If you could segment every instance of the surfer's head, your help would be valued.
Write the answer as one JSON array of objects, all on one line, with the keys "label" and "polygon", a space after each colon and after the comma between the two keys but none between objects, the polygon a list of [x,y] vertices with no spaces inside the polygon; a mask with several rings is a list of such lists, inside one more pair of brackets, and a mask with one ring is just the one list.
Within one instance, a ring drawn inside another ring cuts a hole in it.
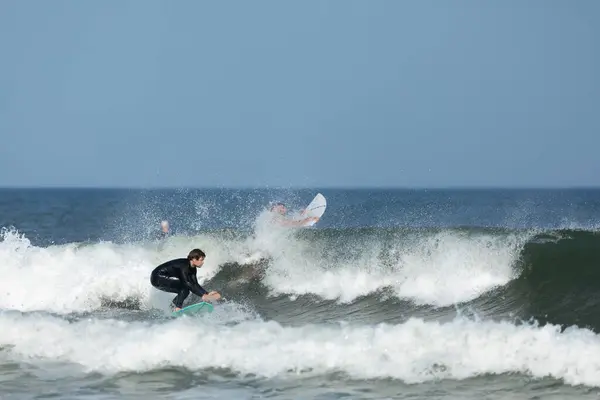
[{"label": "surfer's head", "polygon": [[205,257],[206,257],[205,253],[202,250],[198,249],[194,249],[189,252],[189,253],[187,257],[193,267],[200,267],[203,265]]},{"label": "surfer's head", "polygon": [[281,214],[285,214],[287,210],[285,205],[284,204],[280,202],[275,202],[277,203],[272,203],[270,210],[272,212],[276,212]]},{"label": "surfer's head", "polygon": [[161,222],[161,227],[163,232],[167,233],[169,230],[169,225],[168,221],[164,220],[162,221]]}]

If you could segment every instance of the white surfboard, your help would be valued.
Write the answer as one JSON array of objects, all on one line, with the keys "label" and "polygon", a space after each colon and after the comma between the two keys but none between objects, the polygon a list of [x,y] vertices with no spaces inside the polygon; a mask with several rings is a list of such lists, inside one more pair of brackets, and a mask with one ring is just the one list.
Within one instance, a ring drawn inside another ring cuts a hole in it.
[{"label": "white surfboard", "polygon": [[[327,202],[325,197],[320,193],[318,193],[309,204],[306,208],[300,215],[298,219],[303,219],[309,217],[314,217],[321,218],[325,211],[327,206]],[[312,226],[317,222],[313,220],[306,223],[302,226]]]}]

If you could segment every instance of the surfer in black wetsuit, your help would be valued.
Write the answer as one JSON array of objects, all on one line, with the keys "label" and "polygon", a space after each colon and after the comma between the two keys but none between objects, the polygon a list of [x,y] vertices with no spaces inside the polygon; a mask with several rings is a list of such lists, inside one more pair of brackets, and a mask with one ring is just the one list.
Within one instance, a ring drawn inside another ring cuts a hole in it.
[{"label": "surfer in black wetsuit", "polygon": [[220,294],[215,291],[208,292],[198,284],[196,273],[197,269],[203,266],[205,254],[201,249],[192,249],[186,258],[175,259],[164,263],[156,267],[152,272],[150,279],[152,286],[162,291],[178,294],[172,301],[176,311],[180,310],[184,301],[191,292],[201,297],[203,301],[217,300],[221,298]]},{"label": "surfer in black wetsuit", "polygon": [[159,238],[161,239],[165,239],[170,234],[169,227],[169,222],[165,220],[164,220],[162,221],[161,222],[161,230],[159,234]]},{"label": "surfer in black wetsuit", "polygon": [[159,231],[156,237],[158,240],[158,250],[161,251],[163,250],[165,243],[165,241],[170,234],[169,222],[165,220],[161,221],[161,231]]}]

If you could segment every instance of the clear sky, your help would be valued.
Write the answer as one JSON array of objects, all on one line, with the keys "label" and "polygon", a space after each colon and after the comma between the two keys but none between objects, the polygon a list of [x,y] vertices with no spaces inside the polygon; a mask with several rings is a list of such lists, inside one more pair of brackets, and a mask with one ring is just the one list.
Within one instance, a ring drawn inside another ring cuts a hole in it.
[{"label": "clear sky", "polygon": [[151,1],[47,1],[5,0],[0,2],[0,186],[369,186],[421,187],[482,186],[600,186],[600,0],[464,1],[416,0],[262,1]]}]

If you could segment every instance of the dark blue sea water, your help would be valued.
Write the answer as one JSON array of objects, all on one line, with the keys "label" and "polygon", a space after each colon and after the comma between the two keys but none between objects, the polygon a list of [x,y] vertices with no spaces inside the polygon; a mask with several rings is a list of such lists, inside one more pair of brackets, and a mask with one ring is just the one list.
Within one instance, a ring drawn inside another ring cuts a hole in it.
[{"label": "dark blue sea water", "polygon": [[[600,393],[600,241],[600,190],[351,190],[316,188],[308,190],[217,190],[0,189],[0,398],[114,398],[129,397],[176,398],[371,399],[394,398],[480,399],[597,398]],[[220,291],[227,300],[216,304],[213,314],[171,319],[168,306],[173,296],[151,288],[148,275],[157,264],[183,256],[198,246],[208,254],[198,279],[207,289]],[[283,201],[291,210],[305,207],[318,191],[328,199],[327,211],[314,227],[281,229],[269,223],[266,208],[271,201]],[[161,219],[170,221],[171,236],[158,240]]]}]

